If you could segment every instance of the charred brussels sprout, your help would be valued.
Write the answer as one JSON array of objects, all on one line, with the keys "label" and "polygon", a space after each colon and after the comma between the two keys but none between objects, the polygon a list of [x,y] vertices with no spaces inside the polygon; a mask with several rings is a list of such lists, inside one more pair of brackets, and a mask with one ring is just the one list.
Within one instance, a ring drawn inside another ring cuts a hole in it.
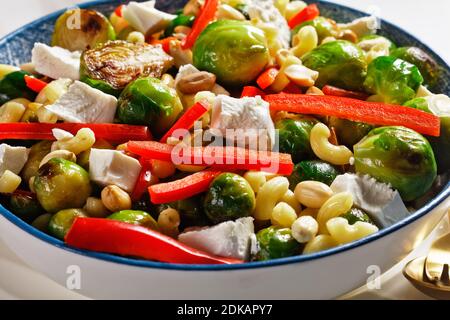
[{"label": "charred brussels sprout", "polygon": [[362,210],[358,208],[352,208],[346,213],[341,215],[341,217],[345,218],[349,223],[351,225],[355,224],[357,222],[364,222],[374,224],[373,222],[367,214]]},{"label": "charred brussels sprout", "polygon": [[158,79],[149,77],[138,79],[128,85],[124,90],[120,96],[118,103],[117,115],[120,122],[128,124],[147,125],[152,129],[153,133],[159,135],[164,133],[172,125],[183,110],[182,104],[176,92]]},{"label": "charred brussels sprout", "polygon": [[303,161],[295,165],[293,173],[288,177],[290,184],[290,189],[293,191],[299,182],[308,181],[310,180],[317,181],[330,185],[334,180],[339,173],[337,169],[328,163],[318,160],[314,160],[310,161]]},{"label": "charred brussels sprout", "polygon": [[236,174],[230,173],[223,173],[214,179],[204,200],[204,209],[207,216],[214,224],[229,220],[233,220],[244,217],[250,216],[255,206],[255,195],[249,183],[242,177]]},{"label": "charred brussels sprout", "polygon": [[72,226],[76,218],[81,217],[88,217],[85,211],[81,209],[66,209],[59,211],[53,215],[49,222],[48,229],[49,233],[54,236],[62,240],[63,240],[65,236]]},{"label": "charred brussels sprout", "polygon": [[382,56],[373,60],[369,65],[366,79],[364,83],[364,86],[367,91],[377,96],[379,101],[382,101],[386,103],[401,104],[415,97],[417,90],[422,83],[423,79],[418,68],[406,61],[389,56]]},{"label": "charred brussels sprout", "polygon": [[275,127],[278,131],[279,139],[279,148],[280,152],[291,154],[293,161],[296,162],[306,159],[314,158],[314,154],[311,148],[310,141],[310,133],[314,125],[319,122],[315,119],[310,117],[294,116],[295,117],[282,119],[275,122]]},{"label": "charred brussels sprout", "polygon": [[415,65],[419,70],[424,79],[425,83],[431,87],[435,85],[438,79],[439,75],[439,68],[435,60],[429,55],[421,49],[416,47],[400,47],[390,53],[391,56],[401,59]]},{"label": "charred brussels sprout", "polygon": [[319,39],[319,43],[324,39],[328,37],[338,37],[339,31],[336,22],[330,19],[320,16],[312,20],[304,22],[293,29],[292,33],[293,35],[297,34],[300,29],[305,26],[313,26],[316,30]]},{"label": "charred brussels sprout", "polygon": [[341,88],[352,90],[361,91],[366,74],[367,66],[363,51],[353,43],[343,40],[339,40],[323,44],[303,56],[302,60],[304,65],[309,68],[319,72],[319,77],[315,84],[320,87],[326,84],[334,85]]},{"label": "charred brussels sprout", "polygon": [[357,173],[367,174],[382,182],[391,184],[394,189],[398,190],[404,201],[411,201],[423,195],[431,186],[436,176],[437,172],[436,163],[433,151],[428,141],[421,135],[410,129],[402,127],[381,127],[373,130],[362,140],[354,147],[355,168]]},{"label": "charred brussels sprout", "polygon": [[10,204],[9,208],[14,214],[23,220],[30,223],[40,215],[44,213],[43,209],[37,200],[33,197],[29,195],[25,194],[13,194],[10,199]]},{"label": "charred brussels sprout", "polygon": [[440,137],[427,137],[433,149],[436,159],[439,173],[448,171],[450,167],[450,98],[442,94],[425,97],[412,99],[403,105],[434,114],[440,118]]},{"label": "charred brussels sprout", "polygon": [[160,78],[173,64],[173,58],[166,54],[160,46],[154,46],[143,43],[134,43],[118,40],[105,43],[84,52],[81,57],[81,80],[103,91],[112,90],[113,93],[121,90],[134,80],[140,77],[151,77]]},{"label": "charred brussels sprout", "polygon": [[329,117],[328,122],[329,127],[334,127],[339,143],[345,145],[350,148],[350,149],[373,129],[373,126],[365,123],[359,122],[355,122],[350,120],[333,117]]},{"label": "charred brussels sprout", "polygon": [[50,160],[39,169],[34,181],[34,188],[37,194],[37,198],[44,209],[50,213],[54,213],[67,208],[79,208],[83,206],[91,193],[91,187],[88,173],[80,166],[72,162],[59,158],[54,158]]},{"label": "charred brussels sprout", "polygon": [[115,40],[115,32],[113,27],[107,18],[103,15],[95,10],[83,9],[73,9],[67,11],[57,19],[51,43],[52,46],[57,46],[65,48],[71,51],[80,51],[94,47],[98,44],[106,42],[109,40]]},{"label": "charred brussels sprout", "polygon": [[209,25],[201,34],[195,44],[193,51],[193,58],[194,64],[198,69],[211,72],[217,76],[218,82],[226,85],[235,86],[245,85],[254,80],[263,70],[269,62],[270,57],[266,39],[263,31],[253,26],[248,22],[229,20],[220,20]]},{"label": "charred brussels sprout", "polygon": [[290,228],[278,228],[273,226],[260,230],[256,235],[260,248],[259,252],[257,254],[256,259],[261,261],[279,258],[288,257],[300,254],[301,246],[293,237]]},{"label": "charred brussels sprout", "polygon": [[24,71],[15,71],[5,75],[0,81],[0,105],[1,105],[13,99],[18,98],[25,98],[32,101],[36,98],[36,93],[29,89],[26,84],[24,78],[25,75],[29,75],[30,74]]},{"label": "charred brussels sprout", "polygon": [[153,217],[145,211],[131,210],[125,210],[114,213],[107,217],[107,219],[110,219],[128,223],[131,224],[138,225],[146,227],[150,229],[158,229],[157,223]]},{"label": "charred brussels sprout", "polygon": [[28,159],[24,167],[21,172],[21,175],[24,181],[28,183],[32,177],[36,176],[39,168],[39,165],[42,160],[51,150],[52,141],[42,141],[35,144],[31,147]]}]

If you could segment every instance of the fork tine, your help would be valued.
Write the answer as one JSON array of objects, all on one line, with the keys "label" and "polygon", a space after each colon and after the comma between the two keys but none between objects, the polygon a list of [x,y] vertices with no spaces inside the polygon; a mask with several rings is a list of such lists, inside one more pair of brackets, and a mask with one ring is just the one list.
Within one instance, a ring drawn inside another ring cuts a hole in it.
[{"label": "fork tine", "polygon": [[449,272],[449,264],[444,264],[442,272],[439,280],[440,280],[441,283],[447,286],[450,285]]}]

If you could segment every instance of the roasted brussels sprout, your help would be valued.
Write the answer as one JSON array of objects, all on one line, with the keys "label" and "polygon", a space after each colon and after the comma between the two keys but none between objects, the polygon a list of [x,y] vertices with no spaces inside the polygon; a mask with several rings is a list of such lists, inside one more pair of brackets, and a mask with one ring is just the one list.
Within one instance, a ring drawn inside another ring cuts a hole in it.
[{"label": "roasted brussels sprout", "polygon": [[107,217],[107,219],[110,219],[146,227],[150,229],[158,229],[157,223],[153,217],[145,211],[131,210],[125,210],[114,213]]},{"label": "roasted brussels sprout", "polygon": [[88,173],[80,166],[72,162],[59,158],[51,159],[39,169],[34,181],[34,188],[41,206],[49,213],[54,213],[67,208],[79,208],[83,206],[91,193],[91,187]]},{"label": "roasted brussels sprout", "polygon": [[417,67],[403,60],[388,56],[382,56],[373,60],[369,65],[364,86],[367,91],[378,96],[377,100],[382,101],[386,103],[401,104],[415,97],[417,90],[422,83],[423,79]]},{"label": "roasted brussels sprout", "polygon": [[212,182],[204,200],[204,209],[207,216],[214,224],[229,220],[233,220],[244,217],[250,216],[255,206],[255,195],[249,183],[242,177],[233,173],[224,173],[216,177]]},{"label": "roasted brussels sprout", "polygon": [[247,84],[255,79],[263,70],[269,62],[270,56],[264,32],[248,22],[231,20],[220,20],[209,25],[201,34],[195,44],[193,51],[193,58],[194,64],[198,69],[216,74],[219,83],[232,86],[238,86]]},{"label": "roasted brussels sprout", "polygon": [[330,19],[326,18],[322,16],[319,16],[312,20],[304,22],[293,29],[292,33],[293,35],[297,34],[299,30],[303,27],[308,25],[313,26],[316,30],[319,39],[319,43],[324,39],[328,37],[337,37],[339,31],[336,22]]},{"label": "roasted brussels sprout", "polygon": [[260,249],[255,259],[260,261],[299,255],[301,252],[301,246],[293,237],[290,228],[279,228],[272,226],[267,228],[266,228],[259,231],[256,236],[259,244]]},{"label": "roasted brussels sprout", "polygon": [[49,223],[52,217],[52,214],[46,213],[37,217],[31,224],[33,227],[41,231],[46,233],[49,232]]},{"label": "roasted brussels sprout", "polygon": [[346,213],[341,215],[340,217],[342,217],[348,220],[349,224],[352,225],[356,223],[357,222],[364,222],[374,224],[370,217],[362,210],[358,208],[352,208]]},{"label": "roasted brussels sprout", "polygon": [[281,119],[275,122],[275,127],[278,131],[279,139],[279,148],[280,152],[291,154],[293,161],[298,162],[302,160],[314,158],[314,154],[311,148],[310,141],[310,133],[314,125],[318,123],[316,119],[304,116],[293,116],[293,117]]},{"label": "roasted brussels sprout", "polygon": [[328,117],[328,123],[329,127],[334,127],[339,143],[344,145],[352,149],[354,145],[358,142],[372,130],[373,126],[365,123],[359,122],[355,122],[350,120],[333,117]]},{"label": "roasted brussels sprout", "polygon": [[410,107],[434,114],[440,118],[440,137],[427,137],[433,149],[437,163],[438,170],[439,174],[450,170],[450,98],[441,94],[422,98],[415,98],[405,103],[404,105]]},{"label": "roasted brussels sprout", "polygon": [[87,49],[92,48],[101,43],[107,42],[109,40],[115,40],[115,32],[113,27],[107,18],[103,15],[95,10],[83,9],[72,9],[67,11],[57,19],[51,43],[52,46],[57,46],[65,48],[71,51],[81,51]]},{"label": "roasted brussels sprout", "polygon": [[309,68],[319,72],[319,77],[316,82],[316,86],[321,87],[326,84],[334,85],[341,88],[352,90],[361,91],[363,87],[363,83],[366,75],[367,66],[363,51],[353,43],[343,40],[339,40],[322,44],[318,47],[304,55],[302,59],[304,65]]},{"label": "roasted brussels sprout", "polygon": [[27,183],[29,182],[32,177],[36,176],[39,168],[39,165],[42,160],[51,150],[52,141],[41,141],[31,146],[29,154],[28,159],[24,167],[21,172],[22,179]]},{"label": "roasted brussels sprout", "polygon": [[17,216],[26,222],[30,223],[40,215],[44,213],[43,209],[37,200],[33,197],[29,195],[25,194],[13,194],[10,199],[10,203],[9,207],[12,212]]},{"label": "roasted brussels sprout", "polygon": [[404,201],[411,201],[423,195],[431,186],[436,176],[437,172],[436,163],[433,151],[428,141],[421,135],[410,129],[402,127],[381,127],[372,130],[367,136],[354,146],[355,169],[357,173],[367,174],[382,182],[391,184],[394,189],[398,190]]},{"label": "roasted brussels sprout", "polygon": [[[121,90],[131,82],[140,77],[153,77],[160,78],[173,64],[173,58],[166,54],[160,46],[154,46],[143,43],[134,43],[119,40],[115,41],[110,41],[94,48],[83,52],[81,59],[81,67],[80,72],[81,76],[81,80],[104,90]],[[102,80],[99,82],[94,82],[94,80]]]},{"label": "roasted brussels sprout", "polygon": [[174,34],[174,29],[178,26],[186,26],[191,27],[196,17],[193,15],[185,15],[181,13],[174,19],[170,22],[168,26],[165,30],[164,33],[164,37],[167,37],[172,36],[173,32]]},{"label": "roasted brussels sprout", "polygon": [[290,184],[290,188],[293,192],[298,183],[304,181],[310,181],[308,180],[318,181],[329,185],[333,182],[337,175],[339,175],[339,171],[329,163],[318,160],[314,160],[310,161],[303,161],[295,165],[293,172],[288,178]]},{"label": "roasted brussels sprout", "polygon": [[49,222],[48,229],[49,233],[55,237],[63,240],[65,236],[72,226],[76,218],[81,217],[88,217],[85,211],[81,209],[66,209],[59,211],[53,215]]},{"label": "roasted brussels sprout", "polygon": [[159,135],[163,134],[172,125],[183,110],[182,104],[175,90],[170,88],[159,79],[149,77],[138,79],[128,85],[122,93],[119,99],[118,104],[117,115],[120,122],[128,124],[147,125],[151,128],[154,134]]},{"label": "roasted brussels sprout", "polygon": [[391,56],[401,59],[415,65],[419,70],[424,79],[425,84],[431,87],[435,85],[439,77],[439,67],[435,60],[429,55],[421,49],[417,47],[400,47],[390,53]]},{"label": "roasted brussels sprout", "polygon": [[36,93],[29,89],[26,84],[24,78],[25,75],[29,75],[30,74],[24,71],[15,71],[5,75],[0,81],[0,105],[1,105],[13,99],[18,98],[25,98],[32,101],[36,98]]}]

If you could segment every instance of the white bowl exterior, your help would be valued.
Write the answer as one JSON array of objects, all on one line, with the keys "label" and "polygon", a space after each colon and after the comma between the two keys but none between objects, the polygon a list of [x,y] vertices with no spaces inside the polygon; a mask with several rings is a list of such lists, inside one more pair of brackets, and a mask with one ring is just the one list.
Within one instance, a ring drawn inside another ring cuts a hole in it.
[{"label": "white bowl exterior", "polygon": [[4,217],[0,215],[0,234],[7,245],[29,265],[64,286],[69,276],[66,269],[72,265],[79,266],[81,271],[81,288],[78,292],[92,298],[103,299],[325,299],[334,298],[364,285],[370,275],[368,267],[374,265],[379,267],[382,273],[392,267],[416,247],[431,231],[446,212],[450,204],[449,198],[426,215],[381,238],[342,252],[313,260],[268,267],[233,270],[189,271],[141,267],[111,262],[73,253],[43,241],[24,231]]}]

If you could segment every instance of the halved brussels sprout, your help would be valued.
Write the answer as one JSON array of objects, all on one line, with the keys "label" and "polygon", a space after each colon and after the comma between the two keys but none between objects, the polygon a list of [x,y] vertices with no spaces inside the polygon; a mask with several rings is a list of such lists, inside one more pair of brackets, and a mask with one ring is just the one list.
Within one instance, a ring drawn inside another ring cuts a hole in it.
[{"label": "halved brussels sprout", "polygon": [[310,144],[310,133],[314,125],[318,123],[318,121],[312,117],[302,116],[295,116],[275,121],[275,127],[278,131],[279,141],[279,151],[285,153],[291,154],[293,161],[298,162],[302,160],[314,158],[315,156]]},{"label": "halved brussels sprout", "polygon": [[439,67],[435,60],[429,55],[421,49],[417,47],[400,47],[390,53],[391,56],[401,59],[415,65],[419,70],[425,81],[428,86],[433,87],[436,83],[439,77]]},{"label": "halved brussels sprout", "polygon": [[73,208],[79,208],[83,206],[90,195],[92,190],[89,179],[89,175],[83,168],[72,162],[59,158],[51,159],[39,169],[34,181],[34,187],[38,200],[41,205],[47,212],[54,213],[64,209]]},{"label": "halved brussels sprout", "polygon": [[154,230],[158,229],[157,223],[153,217],[145,211],[133,210],[124,210],[112,214],[107,217],[107,219],[110,219],[137,225],[143,226]]},{"label": "halved brussels sprout", "polygon": [[87,213],[82,209],[65,209],[58,212],[52,216],[49,222],[48,226],[48,230],[50,234],[62,240],[63,240],[65,236],[72,226],[76,218],[81,217],[87,217]]},{"label": "halved brussels sprout", "polygon": [[84,52],[81,57],[81,80],[97,87],[100,85],[92,82],[94,80],[101,80],[101,86],[109,85],[112,90],[121,90],[131,82],[140,77],[150,77],[160,78],[173,64],[173,58],[168,55],[162,50],[161,46],[154,46],[143,43],[134,43],[118,40],[105,43]]},{"label": "halved brussels sprout", "polygon": [[128,124],[144,125],[148,125],[154,134],[160,135],[169,129],[183,110],[182,104],[175,90],[169,87],[160,80],[155,78],[147,77],[149,78],[140,78],[131,83],[125,88],[120,96],[118,103],[117,115],[120,122]]},{"label": "halved brussels sprout", "polygon": [[324,16],[319,16],[312,20],[304,22],[293,29],[292,32],[293,35],[297,34],[300,29],[305,26],[313,26],[316,30],[319,40],[319,44],[324,39],[328,37],[337,37],[339,33],[339,29],[335,21],[328,18],[322,17]]},{"label": "halved brussels sprout", "polygon": [[336,176],[340,174],[338,170],[330,164],[326,162],[319,160],[313,160],[309,161],[303,161],[295,165],[293,173],[288,177],[290,184],[290,188],[293,192],[298,183],[304,181],[311,181],[309,180],[318,181],[330,185],[335,180]]},{"label": "halved brussels sprout", "polygon": [[233,173],[223,173],[214,179],[204,200],[204,210],[209,219],[215,224],[229,220],[233,220],[244,217],[250,216],[255,207],[255,195],[249,183],[242,177]]},{"label": "halved brussels sprout", "polygon": [[346,213],[341,215],[340,217],[342,217],[346,219],[349,223],[351,225],[355,224],[357,222],[364,222],[374,224],[374,223],[370,217],[362,210],[358,208],[352,208]]},{"label": "halved brussels sprout", "polygon": [[293,237],[290,228],[279,228],[272,226],[267,228],[266,228],[259,231],[256,236],[259,244],[260,249],[255,259],[261,261],[280,258],[293,256],[301,254],[301,244],[296,241]]},{"label": "halved brussels sprout", "polygon": [[433,151],[428,141],[420,134],[410,129],[403,127],[381,127],[372,130],[367,136],[354,146],[355,169],[357,173],[367,174],[382,182],[391,184],[394,189],[398,190],[404,201],[411,201],[425,194],[431,186],[437,174],[437,170],[436,163]]},{"label": "halved brussels sprout", "polygon": [[17,216],[23,220],[30,223],[40,215],[44,213],[43,209],[37,200],[31,196],[24,194],[13,194],[10,199],[10,204],[9,209]]},{"label": "halved brussels sprout", "polygon": [[334,128],[338,139],[339,144],[342,144],[352,149],[354,145],[358,142],[371,131],[374,127],[369,124],[333,117],[328,117],[328,126]]},{"label": "halved brussels sprout", "polygon": [[339,40],[325,43],[304,55],[302,59],[304,65],[309,68],[319,72],[319,77],[316,81],[316,86],[322,87],[323,85],[327,84],[350,90],[361,91],[363,87],[363,83],[366,75],[367,65],[363,51],[356,45],[348,41],[343,40]]},{"label": "halved brussels sprout", "polygon": [[52,141],[41,141],[31,146],[29,154],[28,159],[24,167],[21,172],[21,176],[24,181],[28,183],[32,177],[36,176],[39,168],[40,163],[42,160],[51,150]]},{"label": "halved brussels sprout", "polygon": [[401,59],[389,56],[382,56],[373,60],[369,65],[366,79],[364,82],[364,86],[367,91],[378,96],[378,101],[382,101],[386,103],[401,104],[415,97],[417,90],[424,80],[418,68],[414,65]]},{"label": "halved brussels sprout", "polygon": [[115,40],[115,32],[113,27],[107,18],[102,14],[94,10],[84,9],[72,9],[67,11],[57,19],[51,43],[52,46],[57,46],[65,48],[71,51],[81,51],[87,49],[92,48],[101,43],[107,42],[109,40]]},{"label": "halved brussels sprout", "polygon": [[264,69],[269,62],[270,56],[268,47],[264,32],[260,29],[245,21],[227,20],[220,20],[209,25],[201,34],[195,44],[193,51],[193,60],[194,64],[198,69],[214,73],[217,77],[219,83],[232,86],[238,86],[247,84],[255,79]]}]

